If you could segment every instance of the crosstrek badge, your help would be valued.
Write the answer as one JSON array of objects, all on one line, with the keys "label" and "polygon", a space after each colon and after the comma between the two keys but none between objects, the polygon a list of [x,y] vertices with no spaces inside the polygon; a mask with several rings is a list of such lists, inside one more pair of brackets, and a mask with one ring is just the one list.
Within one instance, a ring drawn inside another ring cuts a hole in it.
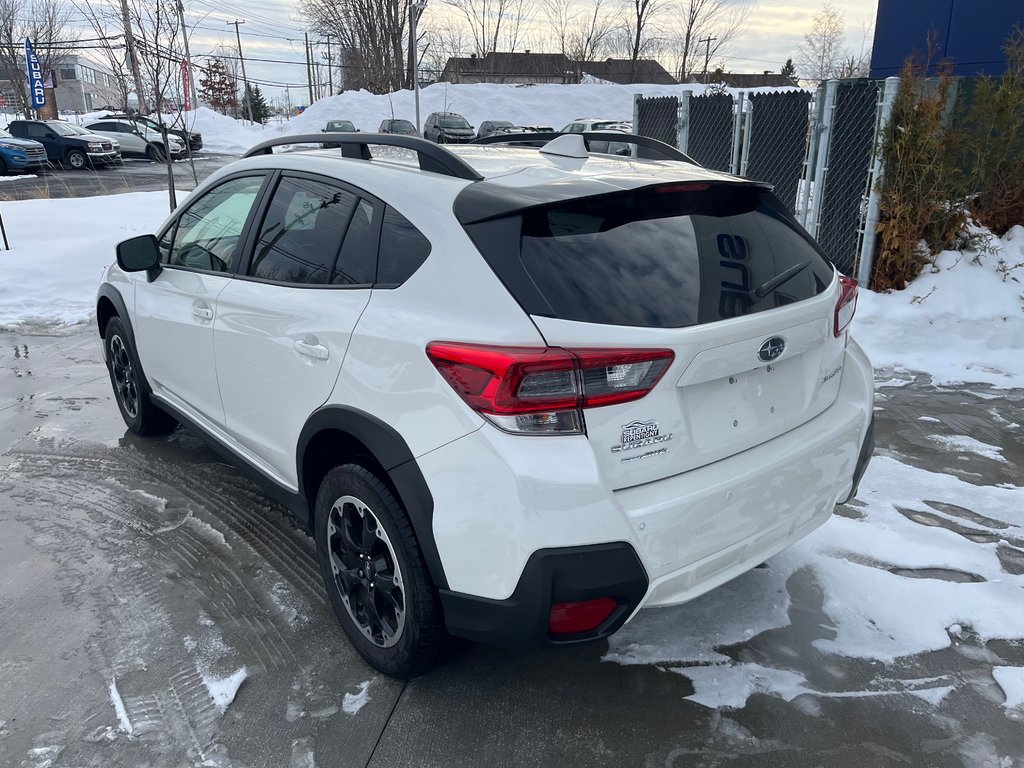
[{"label": "crosstrek badge", "polygon": [[643,447],[667,441],[673,438],[672,434],[664,435],[660,434],[660,427],[656,420],[648,421],[635,421],[622,426],[620,444],[612,447],[611,452],[619,452]]}]

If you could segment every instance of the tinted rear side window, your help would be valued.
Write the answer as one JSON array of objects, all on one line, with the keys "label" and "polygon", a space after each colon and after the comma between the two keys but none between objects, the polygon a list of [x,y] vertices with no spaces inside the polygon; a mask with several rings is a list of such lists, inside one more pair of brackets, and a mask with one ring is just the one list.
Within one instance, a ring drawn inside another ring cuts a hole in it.
[{"label": "tinted rear side window", "polygon": [[763,311],[812,297],[825,289],[832,280],[833,269],[773,196],[762,189],[732,185],[676,185],[582,199],[528,210],[520,216],[518,251],[498,241],[514,234],[511,222],[470,225],[470,232],[497,273],[528,312],[568,320],[617,325],[653,327],[685,327]]},{"label": "tinted rear side window", "polygon": [[378,266],[377,283],[386,286],[395,286],[404,283],[420,266],[430,253],[431,245],[424,235],[402,215],[389,207],[385,214],[381,234]]}]

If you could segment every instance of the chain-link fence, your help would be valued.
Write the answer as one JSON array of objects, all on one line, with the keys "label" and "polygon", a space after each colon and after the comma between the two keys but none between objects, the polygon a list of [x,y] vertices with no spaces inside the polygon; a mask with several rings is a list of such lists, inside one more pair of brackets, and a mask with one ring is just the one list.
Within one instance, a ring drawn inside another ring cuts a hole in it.
[{"label": "chain-link fence", "polygon": [[865,281],[870,272],[879,203],[874,189],[881,172],[878,139],[885,127],[898,85],[898,77],[885,82],[868,80],[827,81],[814,94],[804,91],[692,95],[691,91],[681,91],[674,128],[677,138],[673,142],[668,112],[675,97],[648,99],[638,96],[635,115],[637,132],[673,144],[707,168],[730,172],[771,183],[780,199],[789,206],[840,271]]},{"label": "chain-link fence", "polygon": [[836,85],[834,99],[826,101],[822,124],[828,132],[828,149],[824,157],[819,157],[819,167],[823,167],[823,173],[816,175],[813,194],[819,198],[814,207],[815,217],[809,229],[823,249],[839,270],[848,275],[854,274],[869,191],[869,179],[880,89],[877,81],[841,81]]},{"label": "chain-link fence", "polygon": [[691,97],[691,92],[685,90],[680,107],[680,130],[679,149],[707,168],[724,171],[731,171],[734,124],[734,109],[733,98],[727,94],[709,94]]},{"label": "chain-link fence", "polygon": [[673,96],[648,98],[640,96],[635,100],[634,113],[635,131],[640,135],[654,138],[672,146],[676,146],[678,134],[677,120],[678,108],[678,99]]},{"label": "chain-link fence", "polygon": [[777,196],[793,211],[796,207],[799,184],[804,165],[806,143],[809,131],[811,94],[806,91],[756,93],[749,96],[740,174],[746,177],[771,183]]}]

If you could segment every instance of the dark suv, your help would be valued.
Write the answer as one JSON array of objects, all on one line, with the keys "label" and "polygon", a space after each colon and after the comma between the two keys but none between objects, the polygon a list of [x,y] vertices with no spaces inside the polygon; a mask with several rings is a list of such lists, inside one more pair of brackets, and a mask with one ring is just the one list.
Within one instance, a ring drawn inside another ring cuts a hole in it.
[{"label": "dark suv", "polygon": [[435,112],[430,114],[424,125],[424,138],[439,143],[453,144],[458,143],[469,143],[475,139],[474,127],[460,114],[449,112]]},{"label": "dark suv", "polygon": [[381,123],[378,129],[378,133],[386,134],[401,135],[418,136],[416,128],[410,120],[400,119],[384,119]]},{"label": "dark suv", "polygon": [[119,161],[120,157],[111,140],[105,137],[90,133],[79,126],[59,120],[15,120],[10,123],[8,130],[14,137],[38,141],[45,147],[48,160],[52,162],[60,162],[78,170],[93,166],[113,164]]}]

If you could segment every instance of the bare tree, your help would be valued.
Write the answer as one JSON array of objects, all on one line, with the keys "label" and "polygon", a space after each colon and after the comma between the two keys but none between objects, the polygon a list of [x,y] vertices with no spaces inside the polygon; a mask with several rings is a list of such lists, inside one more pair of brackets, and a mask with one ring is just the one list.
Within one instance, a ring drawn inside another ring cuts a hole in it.
[{"label": "bare tree", "polygon": [[420,55],[421,69],[431,71],[438,80],[449,58],[464,56],[472,46],[466,26],[460,19],[455,19],[446,14],[437,20],[430,19],[430,25],[424,24],[425,29],[420,38]]},{"label": "bare tree", "polygon": [[620,0],[623,6],[622,27],[628,46],[631,69],[631,81],[635,83],[637,72],[637,61],[645,54],[652,54],[655,46],[661,42],[657,37],[657,30],[653,23],[668,7],[666,0]]},{"label": "bare tree", "polygon": [[845,20],[842,12],[830,2],[826,2],[820,11],[814,15],[811,31],[804,36],[804,41],[799,50],[797,60],[802,79],[814,81],[819,81],[838,76],[843,70],[843,61],[852,57],[845,45]]},{"label": "bare tree", "polygon": [[406,74],[407,26],[410,6],[402,0],[302,0],[299,13],[311,30],[323,34],[329,34],[340,42],[340,55],[344,63],[346,88],[365,88],[374,92],[383,93],[399,89],[405,84]]},{"label": "bare tree", "polygon": [[528,0],[441,0],[447,5],[454,9],[467,23],[475,54],[481,56],[504,49],[512,52],[521,42],[527,16],[532,12],[532,3]]},{"label": "bare tree", "polygon": [[26,116],[31,116],[30,101],[27,89],[24,42],[26,37],[32,38],[35,51],[44,72],[54,69],[62,56],[74,50],[71,43],[78,35],[69,26],[71,8],[60,0],[0,0],[0,78],[9,80]]},{"label": "bare tree", "polygon": [[590,4],[575,3],[570,0],[542,0],[542,11],[552,35],[558,44],[560,52],[575,63],[582,62],[595,59],[604,49],[615,22],[607,7],[606,0],[592,0]]},{"label": "bare tree", "polygon": [[129,94],[138,88],[131,82],[131,65],[124,39],[124,29],[120,8],[116,8],[108,3],[85,0],[74,5],[89,24],[98,39],[97,44],[105,61],[113,75],[114,82],[119,92],[121,109],[125,110],[129,109]]},{"label": "bare tree", "polygon": [[712,57],[721,56],[741,30],[752,8],[750,0],[677,0],[672,10],[668,33],[673,42],[671,47],[676,60],[677,77],[682,83],[692,72],[703,71]]}]

